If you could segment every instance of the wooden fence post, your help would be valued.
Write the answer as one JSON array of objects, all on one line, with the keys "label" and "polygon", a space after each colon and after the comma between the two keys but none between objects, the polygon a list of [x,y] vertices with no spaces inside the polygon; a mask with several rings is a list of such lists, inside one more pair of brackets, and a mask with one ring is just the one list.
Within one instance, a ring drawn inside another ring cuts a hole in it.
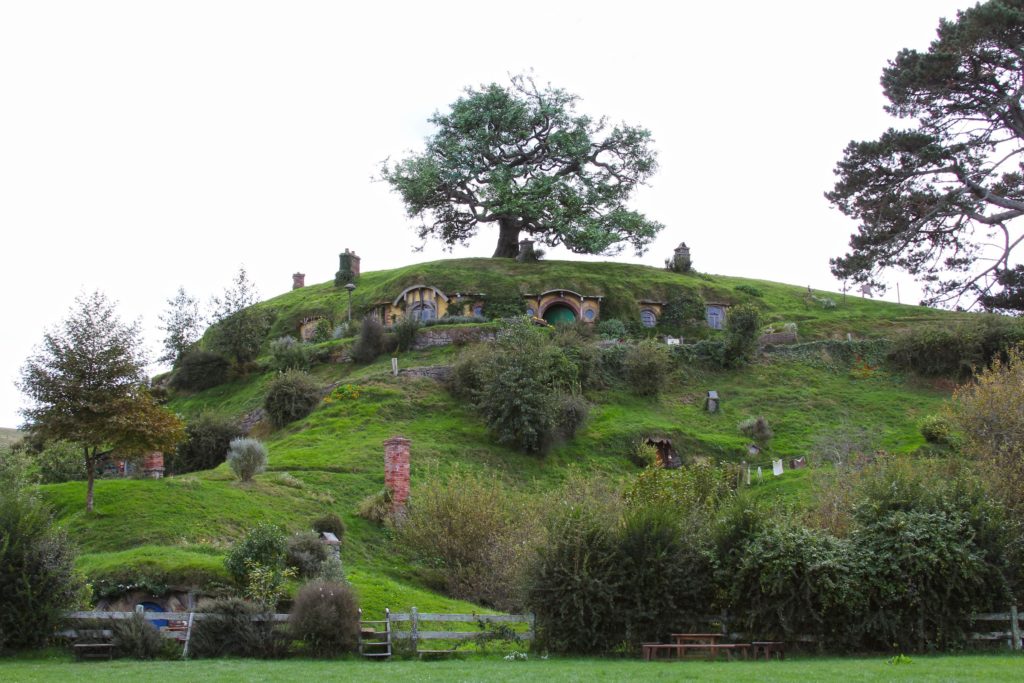
[{"label": "wooden fence post", "polygon": [[418,613],[417,609],[414,605],[411,609],[411,636],[413,652],[418,652]]},{"label": "wooden fence post", "polygon": [[1012,650],[1021,650],[1024,645],[1022,642],[1022,637],[1017,605],[1010,606],[1010,623],[1012,640],[1011,644]]}]

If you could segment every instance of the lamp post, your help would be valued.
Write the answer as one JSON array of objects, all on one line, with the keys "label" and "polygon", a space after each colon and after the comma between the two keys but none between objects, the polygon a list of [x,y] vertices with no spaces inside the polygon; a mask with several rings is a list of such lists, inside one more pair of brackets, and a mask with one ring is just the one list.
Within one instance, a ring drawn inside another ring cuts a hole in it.
[{"label": "lamp post", "polygon": [[356,284],[349,282],[344,286],[348,293],[348,322],[351,323],[352,317],[352,293],[356,288]]}]

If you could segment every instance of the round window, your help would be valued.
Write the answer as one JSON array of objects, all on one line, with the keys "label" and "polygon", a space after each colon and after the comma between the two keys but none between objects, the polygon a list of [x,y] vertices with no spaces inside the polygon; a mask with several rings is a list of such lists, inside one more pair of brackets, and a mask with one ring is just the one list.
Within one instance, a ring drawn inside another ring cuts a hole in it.
[{"label": "round window", "polygon": [[527,315],[531,317],[534,317],[536,313],[535,309],[531,307],[527,308]]},{"label": "round window", "polygon": [[593,321],[595,317],[595,312],[591,309],[589,309],[584,312],[584,316],[587,321]]}]

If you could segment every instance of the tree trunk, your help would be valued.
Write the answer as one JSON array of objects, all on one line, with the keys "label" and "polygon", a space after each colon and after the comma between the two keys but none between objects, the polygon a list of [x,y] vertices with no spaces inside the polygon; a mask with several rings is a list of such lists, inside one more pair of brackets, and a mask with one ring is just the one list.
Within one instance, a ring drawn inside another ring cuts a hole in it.
[{"label": "tree trunk", "polygon": [[497,247],[492,257],[495,258],[515,258],[518,254],[518,246],[520,229],[514,225],[512,220],[501,219],[499,222],[500,229]]},{"label": "tree trunk", "polygon": [[87,485],[86,508],[87,513],[92,513],[94,508],[94,490],[95,468],[95,456],[91,457],[87,448],[85,450],[87,474]]}]

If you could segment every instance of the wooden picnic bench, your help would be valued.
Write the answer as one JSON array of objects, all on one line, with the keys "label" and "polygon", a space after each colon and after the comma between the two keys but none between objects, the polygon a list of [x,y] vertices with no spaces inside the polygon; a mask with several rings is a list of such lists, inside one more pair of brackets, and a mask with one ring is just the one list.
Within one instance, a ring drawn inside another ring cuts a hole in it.
[{"label": "wooden picnic bench", "polygon": [[705,643],[642,643],[642,654],[644,661],[651,661],[658,658],[658,653],[663,652],[671,656],[673,653],[678,660],[688,656],[697,657],[704,657],[708,659],[715,659],[723,652],[728,658],[732,658],[733,654],[737,653],[745,659],[747,658],[751,647],[750,643]]},{"label": "wooden picnic bench", "polygon": [[765,660],[769,660],[774,656],[781,660],[785,658],[785,643],[780,641],[754,641],[751,644],[753,658],[757,659],[759,655],[763,654]]},{"label": "wooden picnic bench", "polygon": [[112,659],[114,651],[112,632],[107,630],[79,630],[76,635],[75,641],[71,646],[77,660],[90,659]]}]

